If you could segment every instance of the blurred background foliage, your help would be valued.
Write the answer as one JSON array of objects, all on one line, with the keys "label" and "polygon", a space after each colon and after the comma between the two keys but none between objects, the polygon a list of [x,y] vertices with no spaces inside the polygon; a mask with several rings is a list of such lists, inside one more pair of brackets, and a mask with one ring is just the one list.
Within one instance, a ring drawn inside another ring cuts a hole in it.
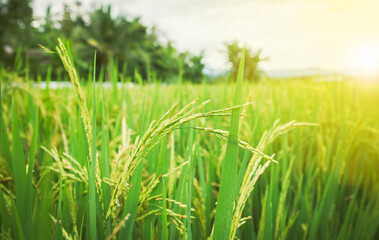
[{"label": "blurred background foliage", "polygon": [[261,53],[262,51],[261,49],[255,52],[251,48],[247,46],[241,46],[236,39],[230,43],[225,43],[226,50],[226,54],[229,62],[231,66],[230,72],[231,77],[234,79],[237,77],[239,62],[241,58],[242,49],[245,48],[245,65],[244,74],[245,78],[250,80],[255,81],[259,80],[260,75],[262,71],[259,68],[259,63],[262,61],[268,60],[268,58],[263,58]]},{"label": "blurred background foliage", "polygon": [[191,53],[178,51],[170,41],[160,41],[155,27],[149,28],[143,24],[139,18],[129,18],[125,16],[114,17],[111,13],[111,7],[101,7],[89,12],[81,11],[79,2],[72,6],[66,5],[60,15],[52,14],[49,7],[46,11],[45,18],[35,20],[30,0],[9,0],[0,2],[0,53],[1,63],[9,70],[15,70],[28,69],[25,74],[35,77],[37,73],[43,76],[48,74],[48,65],[52,66],[53,80],[64,71],[56,54],[47,54],[40,48],[39,44],[53,50],[58,37],[70,42],[76,65],[80,73],[84,75],[90,70],[91,63],[95,50],[97,54],[97,70],[107,66],[111,60],[118,62],[119,72],[125,73],[132,77],[137,70],[142,79],[151,80],[154,76],[155,80],[170,81],[181,73],[187,79],[197,82],[202,82],[204,65],[202,61],[203,55],[192,55]]},{"label": "blurred background foliage", "polygon": [[[169,82],[178,81],[178,78],[197,83],[204,81],[203,51],[199,55],[179,51],[170,40],[163,41],[156,27],[149,28],[143,24],[139,18],[132,18],[128,16],[114,16],[111,12],[111,7],[100,7],[88,12],[82,10],[80,2],[72,5],[65,5],[61,13],[51,13],[51,7],[47,8],[44,18],[37,18],[33,15],[32,0],[0,0],[0,56],[1,62],[8,71],[16,71],[32,79],[38,79],[38,74],[43,81],[47,74],[51,74],[51,78],[60,81],[64,70],[56,54],[48,54],[40,48],[39,44],[53,50],[58,37],[69,42],[74,56],[76,66],[81,76],[86,76],[91,70],[91,63],[95,50],[97,54],[97,71],[105,73],[110,61],[117,64],[118,72],[122,73],[123,77],[130,76],[129,81],[137,81],[136,74],[146,81],[156,81]],[[236,41],[225,44],[226,54],[226,60],[230,63],[231,69],[223,75],[221,80],[228,76],[234,80],[242,47]],[[253,52],[247,47],[246,52],[246,79],[254,81],[259,79],[258,63],[262,60],[259,52]]]}]

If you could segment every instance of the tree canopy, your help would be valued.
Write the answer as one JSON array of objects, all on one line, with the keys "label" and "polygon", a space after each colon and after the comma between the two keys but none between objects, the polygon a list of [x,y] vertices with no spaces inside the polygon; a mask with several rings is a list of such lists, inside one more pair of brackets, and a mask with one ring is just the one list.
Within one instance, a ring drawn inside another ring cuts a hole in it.
[{"label": "tree canopy", "polygon": [[[63,67],[58,58],[57,54],[47,54],[40,48],[39,44],[53,50],[56,45],[58,37],[68,42],[72,51],[77,69],[80,75],[84,76],[91,72],[92,62],[95,50],[97,54],[97,71],[104,73],[111,63],[122,75],[136,82],[135,76],[141,77],[142,80],[151,81],[156,80],[170,82],[177,80],[179,75],[186,80],[199,83],[204,79],[203,51],[198,55],[194,55],[189,52],[182,52],[175,48],[174,44],[168,40],[163,41],[155,27],[146,27],[138,17],[134,18],[127,16],[113,16],[111,7],[100,7],[94,10],[87,12],[82,11],[80,1],[72,5],[64,5],[63,11],[59,13],[52,13],[50,7],[47,8],[45,16],[37,20],[34,16],[30,0],[10,0],[4,1],[0,0],[0,55],[1,63],[10,71],[21,71],[34,77],[41,75],[51,74],[53,79],[59,79],[64,72]],[[249,47],[245,47],[245,78],[250,81],[258,81],[260,75],[259,64],[263,59],[261,55],[261,50],[254,52]],[[227,59],[231,66],[228,74],[232,79],[236,78],[242,48],[237,41],[225,44]]]},{"label": "tree canopy", "polygon": [[246,46],[242,47],[237,41],[232,41],[234,42],[226,43],[225,45],[227,53],[228,61],[231,65],[230,73],[232,78],[236,79],[237,74],[240,60],[242,51],[243,48],[245,51],[245,59],[244,78],[249,81],[258,81],[260,77],[260,73],[259,64],[261,61],[266,60],[266,58],[262,58],[261,54],[262,50],[260,50],[254,52],[250,47]]},{"label": "tree canopy", "polygon": [[101,7],[90,12],[83,12],[79,11],[80,2],[73,6],[65,5],[63,12],[54,16],[48,7],[44,19],[34,19],[30,0],[9,0],[0,2],[0,56],[7,68],[13,68],[16,62],[26,64],[30,75],[47,74],[47,65],[52,65],[54,70],[53,74],[57,75],[63,70],[55,54],[46,54],[37,46],[40,44],[54,50],[58,37],[70,42],[71,47],[79,73],[84,74],[90,71],[91,62],[95,51],[97,52],[97,69],[105,67],[114,59],[113,63],[117,62],[117,67],[133,79],[134,73],[137,72],[144,79],[151,79],[151,76],[162,81],[174,81],[180,72],[183,77],[199,83],[203,77],[203,70],[202,55],[193,55],[188,52],[181,52],[176,49],[171,41],[160,41],[155,27],[149,28],[142,23],[139,18],[131,18],[124,16],[118,16],[114,17],[111,13],[111,7]]}]

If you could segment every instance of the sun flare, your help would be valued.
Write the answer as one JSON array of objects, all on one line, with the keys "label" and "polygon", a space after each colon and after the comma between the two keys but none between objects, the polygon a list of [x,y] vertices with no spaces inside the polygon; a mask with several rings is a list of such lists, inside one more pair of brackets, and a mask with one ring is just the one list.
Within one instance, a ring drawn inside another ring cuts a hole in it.
[{"label": "sun flare", "polygon": [[356,48],[353,54],[352,59],[352,64],[354,69],[360,73],[365,74],[375,74],[379,72],[379,47],[371,46],[367,45],[363,45],[357,48]]}]

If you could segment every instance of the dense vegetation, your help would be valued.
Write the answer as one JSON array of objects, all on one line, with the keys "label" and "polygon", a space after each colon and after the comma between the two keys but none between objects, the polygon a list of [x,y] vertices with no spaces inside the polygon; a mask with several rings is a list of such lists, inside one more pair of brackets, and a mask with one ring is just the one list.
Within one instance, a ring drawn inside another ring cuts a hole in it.
[{"label": "dense vegetation", "polygon": [[101,66],[105,66],[111,61],[120,62],[117,66],[119,72],[127,73],[134,80],[135,70],[145,79],[151,82],[153,77],[163,81],[170,81],[181,72],[185,78],[190,79],[195,82],[201,82],[203,77],[202,53],[198,55],[193,55],[188,52],[179,52],[170,40],[160,40],[156,28],[149,28],[141,23],[140,18],[130,18],[123,16],[114,17],[111,13],[111,7],[101,7],[90,12],[82,12],[79,2],[74,6],[65,5],[63,13],[53,14],[48,7],[44,19],[34,18],[30,0],[10,0],[0,2],[0,57],[7,68],[21,70],[18,66],[14,66],[15,61],[28,66],[29,71],[26,76],[36,77],[40,75],[46,75],[48,71],[47,65],[53,68],[53,79],[57,79],[64,71],[57,56],[47,54],[40,48],[39,44],[49,48],[54,48],[57,37],[70,40],[72,50],[76,57],[76,66],[80,74],[86,74],[91,71],[92,66],[88,64],[91,60],[96,49],[98,58],[97,69],[101,72]]},{"label": "dense vegetation", "polygon": [[[69,53],[61,42],[57,50],[74,86],[60,89],[40,88],[16,74],[1,69],[0,213],[1,239],[97,239],[207,239],[226,239],[236,237],[242,239],[377,239],[379,222],[378,176],[379,162],[379,99],[377,83],[298,81],[294,79],[282,82],[243,83],[242,60],[236,87],[230,84],[194,85],[177,80],[177,85],[135,85],[131,87],[124,82],[120,88],[115,80],[111,89],[84,79],[101,80],[96,75],[78,79]],[[110,76],[118,78],[121,73]]]},{"label": "dense vegetation", "polygon": [[[379,83],[348,79],[332,82],[316,81],[312,78],[257,82],[261,75],[259,68],[262,53],[246,47],[244,51],[237,41],[225,44],[227,58],[232,68],[212,85],[204,74],[203,54],[197,55],[178,51],[170,41],[162,41],[156,29],[144,26],[139,19],[112,15],[110,7],[101,7],[89,12],[82,12],[79,4],[65,7],[64,11],[55,16],[48,8],[43,19],[34,19],[30,0],[9,0],[0,2],[0,239],[284,239],[379,239],[379,107]],[[61,88],[51,88],[52,80],[66,81],[71,85]]]},{"label": "dense vegetation", "polygon": [[[30,0],[9,0],[0,2],[0,55],[1,63],[7,70],[22,73],[24,77],[35,80],[39,77],[44,80],[46,75],[57,81],[66,80],[63,68],[57,55],[47,54],[41,49],[41,45],[48,48],[54,49],[58,37],[70,42],[70,47],[75,57],[76,68],[79,74],[85,76],[93,71],[91,63],[94,51],[97,51],[97,74],[103,74],[110,64],[123,76],[129,76],[131,81],[137,82],[141,80],[148,82],[175,82],[180,74],[184,80],[199,83],[205,80],[204,72],[203,51],[198,55],[179,51],[169,39],[165,39],[156,27],[146,27],[139,18],[131,18],[127,16],[114,16],[110,7],[101,7],[89,12],[82,11],[80,1],[73,5],[65,5],[63,12],[53,13],[48,7],[44,18],[35,18]],[[225,43],[225,59],[231,64],[230,72],[220,73],[222,79],[229,77],[235,80],[237,72],[241,49],[239,42],[235,41],[230,43]],[[262,60],[260,51],[255,52],[245,46],[246,55],[245,74],[250,81],[258,81],[260,74],[258,63]]]}]

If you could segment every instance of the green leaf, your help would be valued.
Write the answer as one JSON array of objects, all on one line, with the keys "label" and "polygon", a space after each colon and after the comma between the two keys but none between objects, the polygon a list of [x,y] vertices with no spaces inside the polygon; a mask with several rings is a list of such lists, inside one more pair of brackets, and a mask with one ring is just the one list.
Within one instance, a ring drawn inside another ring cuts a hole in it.
[{"label": "green leaf", "polygon": [[37,145],[38,125],[38,111],[35,111],[33,129],[33,133],[32,140],[29,157],[28,170],[26,186],[25,201],[26,205],[25,214],[26,223],[25,230],[25,235],[30,237],[28,238],[33,238],[33,228],[32,224],[33,210],[33,188],[32,184],[33,180],[34,164],[36,149]]},{"label": "green leaf", "polygon": [[191,221],[191,207],[192,193],[192,189],[194,174],[194,170],[196,161],[195,157],[193,153],[193,131],[190,131],[189,135],[190,135],[189,145],[190,161],[190,165],[189,170],[187,184],[186,182],[187,195],[186,220],[188,240],[192,240]]},{"label": "green leaf", "polygon": [[161,223],[162,227],[161,239],[164,240],[168,240],[168,236],[167,221],[167,216],[166,201],[166,197],[165,182],[163,177],[162,179],[162,219]]},{"label": "green leaf", "polygon": [[[92,110],[93,114],[92,119],[92,126],[91,149],[91,157],[89,177],[89,191],[88,189],[89,195],[89,223],[90,239],[97,239],[96,216],[96,182],[95,184],[96,178],[96,89],[95,74],[96,68],[94,67],[93,88],[93,93]],[[94,65],[95,67],[96,61],[96,54],[95,52],[94,61]]]},{"label": "green leaf", "polygon": [[25,158],[22,144],[19,132],[17,121],[14,99],[12,99],[12,128],[13,150],[12,158],[14,177],[15,187],[16,203],[18,214],[23,216],[25,208],[24,204],[25,200],[26,178],[26,169]]},{"label": "green leaf", "polygon": [[[10,218],[7,207],[6,208],[5,200],[3,194],[2,189],[0,189],[0,215],[1,219],[10,219]],[[10,229],[11,225],[10,221],[1,221],[1,230],[2,232],[6,232]]]},{"label": "green leaf", "polygon": [[[3,115],[2,96],[2,91],[1,87],[2,79],[3,78],[1,75],[0,80],[0,156],[4,158],[7,162],[7,168],[11,173],[12,171],[12,160],[10,150],[9,140],[8,139],[5,124],[3,119]],[[0,74],[3,75],[3,71],[2,70]]]},{"label": "green leaf", "polygon": [[[133,230],[135,223],[135,219],[137,211],[138,203],[140,194],[142,178],[143,166],[143,160],[137,166],[132,175],[131,180],[132,185],[127,197],[124,209],[123,216],[124,218],[127,214],[131,214],[128,219],[125,223],[123,228],[121,229],[119,234],[118,239],[131,239],[132,237]],[[142,136],[147,124],[147,119],[145,120],[144,108],[145,106],[143,99],[141,110],[141,117],[140,124],[141,126],[139,134]],[[130,111],[131,104],[129,103],[128,110]],[[127,104],[131,99],[126,98]]]},{"label": "green leaf", "polygon": [[[183,166],[178,182],[176,190],[174,191],[175,193],[174,200],[178,202],[185,202],[187,198],[186,185],[189,167],[188,164],[187,164]],[[178,239],[178,231],[175,226],[176,225],[172,222],[171,221],[170,230],[170,240],[173,240]],[[187,161],[190,160],[190,156],[192,155],[190,149],[191,149],[191,145],[190,145],[192,141],[191,138],[191,134],[188,134],[187,149],[187,151],[185,151],[185,158]],[[177,205],[174,205],[173,209],[171,210],[176,213],[183,214],[183,210]]]},{"label": "green leaf", "polygon": [[[158,159],[158,164],[156,168],[155,176],[161,177],[160,176],[164,173],[163,171],[164,163],[166,156],[167,137],[164,137],[160,144],[160,147]],[[155,227],[156,217],[157,216],[153,215],[152,216],[148,216],[145,221],[144,233],[143,239],[147,239],[151,238],[150,226]],[[150,200],[149,203],[148,208],[148,212],[156,210],[159,208],[159,204],[157,200]],[[161,193],[162,184],[160,181],[154,189],[153,189],[151,194],[152,196],[157,195]]]},{"label": "green leaf", "polygon": [[[101,177],[104,178],[110,178],[110,168],[109,145],[109,128],[105,114],[104,100],[103,98],[101,102],[102,112],[102,122],[101,126],[102,126],[101,150],[101,154],[100,169]],[[109,185],[103,181],[102,180],[103,202],[104,207],[103,212],[103,216],[105,216],[107,211],[108,211],[111,196],[110,189]],[[107,234],[105,235],[110,235],[111,233],[111,219],[107,219],[106,222],[106,228]]]},{"label": "green leaf", "polygon": [[[229,134],[225,156],[222,166],[222,170],[220,187],[217,207],[216,208],[216,212],[214,230],[214,239],[228,239],[230,234],[232,218],[233,218],[233,211],[237,189],[237,178],[238,142],[238,137],[239,121],[241,109],[238,108],[233,110],[229,130]],[[242,51],[242,55],[241,57],[235,90],[233,106],[242,105],[243,74],[244,68],[244,51]]]},{"label": "green leaf", "polygon": [[21,223],[19,215],[15,205],[13,201],[12,202],[12,214],[14,218],[16,233],[16,239],[23,240],[25,239],[25,236],[23,232],[22,223]]},{"label": "green leaf", "polygon": [[55,239],[58,240],[62,240],[63,238],[62,218],[62,209],[61,211],[62,205],[62,196],[63,192],[62,187],[62,178],[63,172],[61,172],[59,178],[59,193],[58,200],[57,215],[56,219],[57,221],[55,227]]}]

